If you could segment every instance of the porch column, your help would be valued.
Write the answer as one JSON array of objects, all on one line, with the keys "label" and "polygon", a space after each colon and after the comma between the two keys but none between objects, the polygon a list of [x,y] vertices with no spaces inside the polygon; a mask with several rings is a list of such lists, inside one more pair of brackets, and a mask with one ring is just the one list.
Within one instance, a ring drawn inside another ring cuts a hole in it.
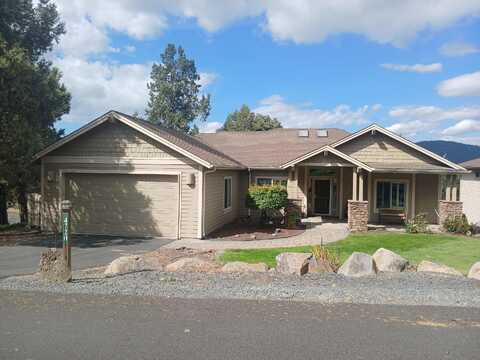
[{"label": "porch column", "polygon": [[456,175],[453,175],[452,177],[452,181],[453,183],[451,189],[451,200],[453,201],[457,201],[457,188],[456,183],[457,185],[457,179]]},{"label": "porch column", "polygon": [[411,216],[412,218],[415,217],[415,213],[416,211],[415,207],[416,189],[416,174],[412,174],[412,193],[411,200],[412,198],[411,211]]},{"label": "porch column", "polygon": [[367,174],[368,178],[367,196],[367,200],[369,203],[369,220],[373,220],[372,219],[373,210],[372,212],[373,206],[373,175],[371,172]]},{"label": "porch column", "polygon": [[352,200],[357,200],[357,180],[358,176],[357,171],[358,171],[356,167],[353,167],[352,176]]},{"label": "porch column", "polygon": [[364,173],[362,170],[359,175],[358,194],[358,199],[359,201],[363,201],[364,199]]},{"label": "porch column", "polygon": [[448,174],[445,178],[446,184],[446,191],[445,200],[447,201],[451,201],[451,188],[450,183],[451,185],[451,180],[449,175]]},{"label": "porch column", "polygon": [[339,188],[339,203],[338,201],[339,207],[339,219],[343,219],[344,217],[344,213],[343,215],[344,210],[343,197],[343,181],[344,173],[343,175],[344,170],[343,167],[340,167],[340,176],[339,183],[340,181]]},{"label": "porch column", "polygon": [[308,166],[305,166],[304,169],[304,207],[305,215],[307,218],[308,214]]}]

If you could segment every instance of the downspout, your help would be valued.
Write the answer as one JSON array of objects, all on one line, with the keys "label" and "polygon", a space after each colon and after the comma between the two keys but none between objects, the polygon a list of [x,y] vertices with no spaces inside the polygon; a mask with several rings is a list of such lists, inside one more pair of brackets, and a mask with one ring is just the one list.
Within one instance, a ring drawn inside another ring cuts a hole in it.
[{"label": "downspout", "polygon": [[202,227],[201,231],[202,239],[204,238],[205,234],[205,211],[206,187],[206,175],[214,173],[217,169],[214,167],[213,169],[202,172],[203,176],[202,187],[203,185],[202,194],[203,192],[202,201],[202,209],[201,213],[202,221]]}]

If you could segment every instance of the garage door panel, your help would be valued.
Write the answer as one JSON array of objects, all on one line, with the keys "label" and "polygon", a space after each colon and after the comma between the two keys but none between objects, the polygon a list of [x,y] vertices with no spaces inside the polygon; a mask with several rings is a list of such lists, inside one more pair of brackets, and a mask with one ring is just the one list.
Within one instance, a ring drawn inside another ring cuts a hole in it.
[{"label": "garage door panel", "polygon": [[72,201],[72,228],[74,232],[81,233],[140,235],[152,235],[168,237],[177,237],[178,195],[177,176],[157,175],[98,174],[69,174],[66,180],[66,198]]}]

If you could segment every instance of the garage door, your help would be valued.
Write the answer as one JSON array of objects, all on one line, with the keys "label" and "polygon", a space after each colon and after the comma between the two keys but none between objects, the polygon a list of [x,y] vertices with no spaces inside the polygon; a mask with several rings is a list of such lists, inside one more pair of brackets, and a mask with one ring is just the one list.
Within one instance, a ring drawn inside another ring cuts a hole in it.
[{"label": "garage door", "polygon": [[153,235],[173,238],[177,237],[178,215],[178,189],[177,176],[156,175],[103,174],[67,174],[65,188],[67,197],[72,203],[72,231],[77,233],[126,235]]}]

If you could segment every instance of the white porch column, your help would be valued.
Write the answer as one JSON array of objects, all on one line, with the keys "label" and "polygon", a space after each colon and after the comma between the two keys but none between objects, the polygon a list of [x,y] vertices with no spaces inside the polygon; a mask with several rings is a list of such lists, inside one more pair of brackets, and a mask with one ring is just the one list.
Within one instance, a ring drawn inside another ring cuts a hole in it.
[{"label": "white porch column", "polygon": [[343,185],[344,171],[343,167],[340,167],[340,176],[339,183],[340,181],[339,188],[339,200],[338,204],[339,208],[339,219],[343,219],[344,218],[343,193]]},{"label": "white porch column", "polygon": [[415,207],[416,189],[416,174],[412,174],[412,193],[411,200],[412,198],[411,210],[412,218],[415,217],[415,213],[416,211]]},{"label": "white porch column", "polygon": [[359,201],[363,201],[364,199],[364,176],[365,176],[363,171],[361,171],[359,175],[358,195],[358,199]]},{"label": "white porch column", "polygon": [[447,201],[451,201],[451,183],[451,179],[449,175],[448,174],[445,178],[446,182],[446,193],[445,200]]},{"label": "white porch column", "polygon": [[369,203],[369,220],[373,219],[372,218],[373,200],[373,175],[371,172],[367,174],[368,178],[367,193],[367,199]]},{"label": "white porch column", "polygon": [[356,167],[353,167],[352,176],[352,200],[357,200],[357,180],[358,176],[357,171],[358,171]]},{"label": "white porch column", "polygon": [[308,216],[308,166],[305,166],[304,169],[304,202],[305,216]]}]

